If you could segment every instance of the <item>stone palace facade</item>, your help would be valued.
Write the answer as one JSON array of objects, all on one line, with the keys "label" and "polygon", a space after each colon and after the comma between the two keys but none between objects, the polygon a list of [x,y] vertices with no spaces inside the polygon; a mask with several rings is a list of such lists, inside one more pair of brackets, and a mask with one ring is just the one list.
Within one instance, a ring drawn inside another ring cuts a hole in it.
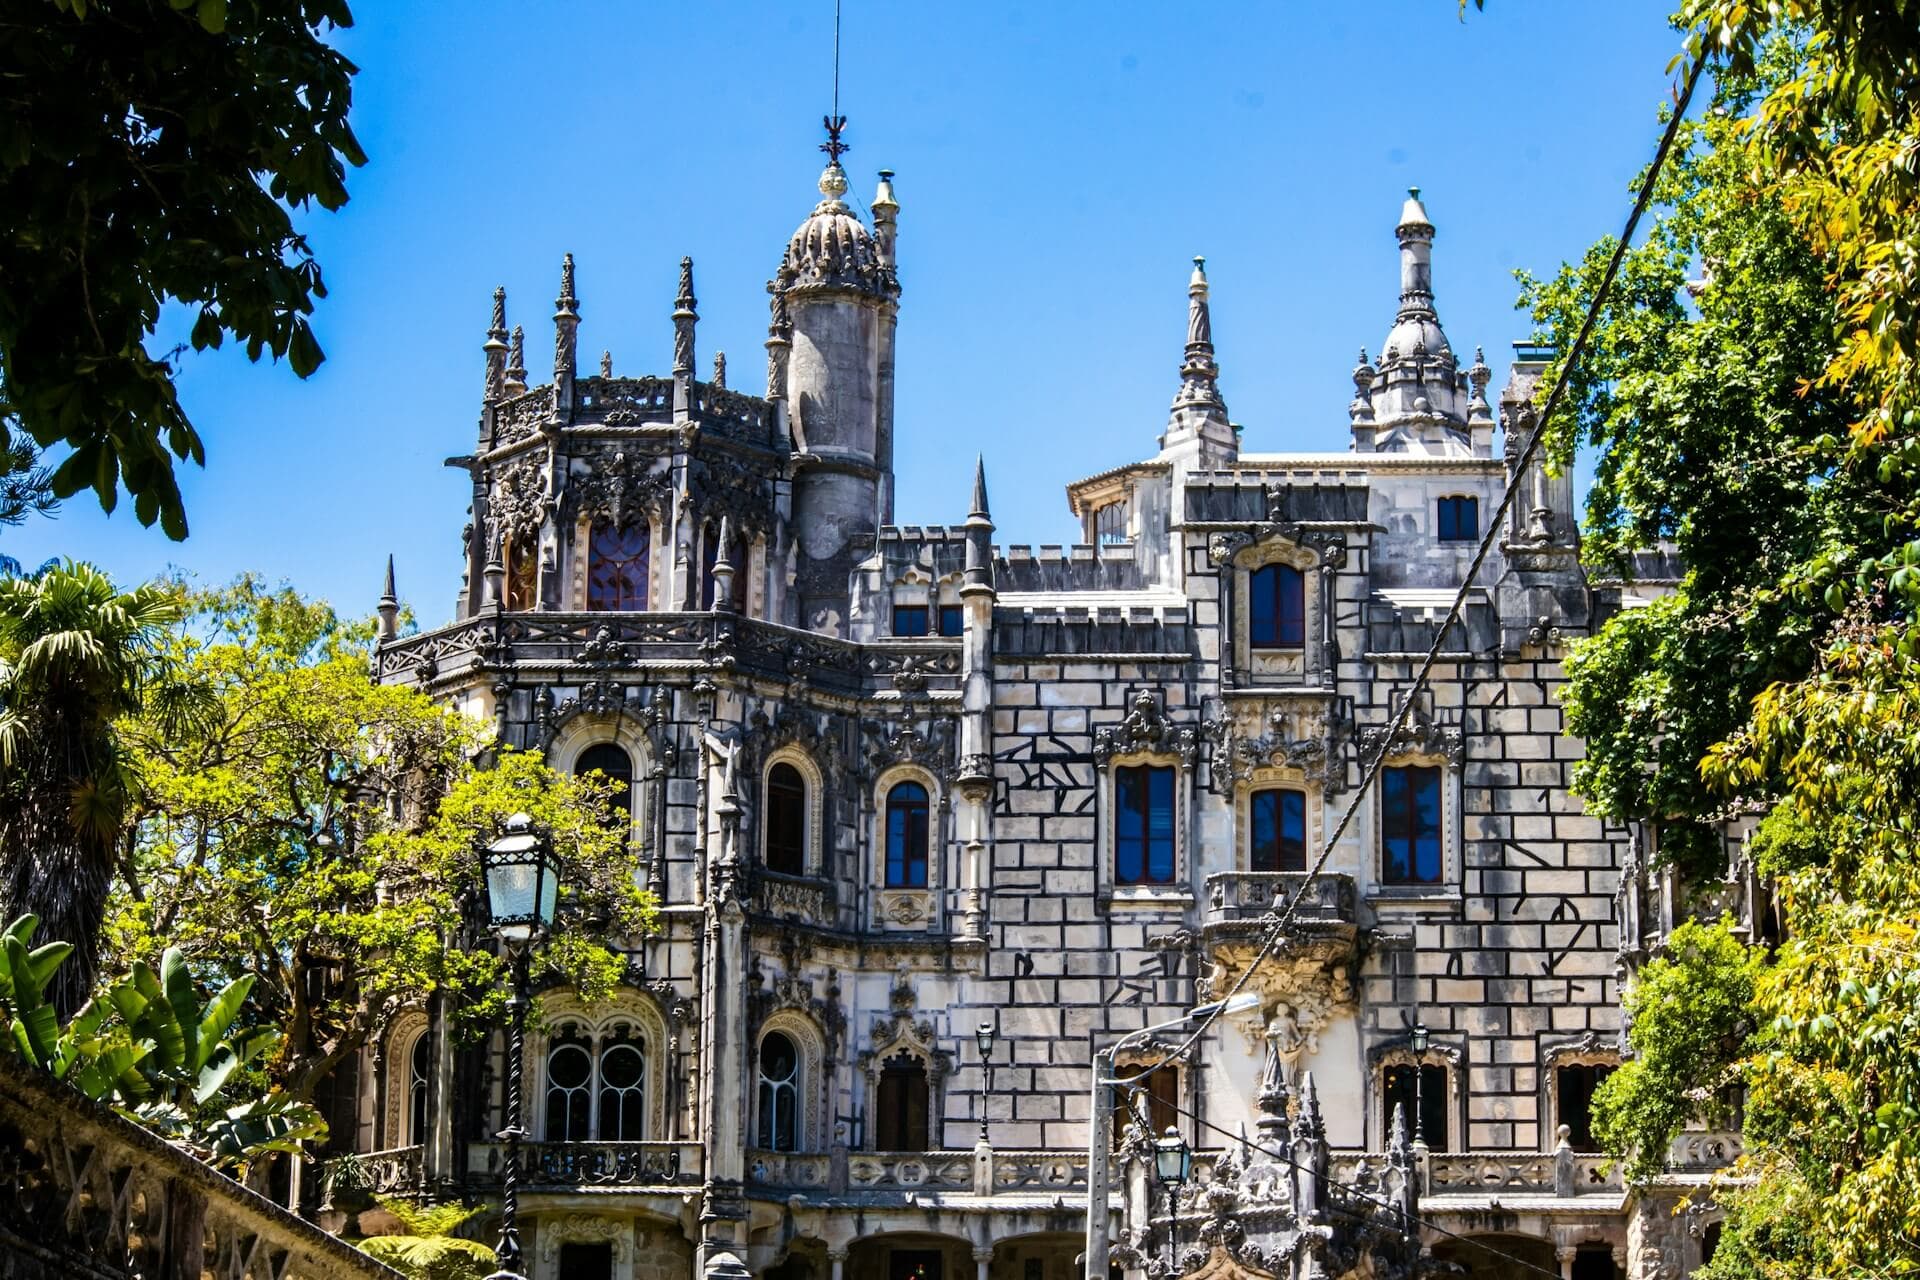
[{"label": "stone palace facade", "polygon": [[[1441,329],[1430,280],[1433,227],[1416,191],[1399,212],[1399,300],[1377,360],[1358,360],[1345,453],[1252,453],[1228,416],[1214,355],[1204,263],[1194,260],[1173,407],[1150,457],[1067,485],[1085,540],[1074,546],[995,546],[985,468],[957,472],[949,524],[898,524],[893,509],[898,202],[886,171],[862,221],[835,154],[772,279],[764,395],[729,388],[723,358],[698,377],[693,269],[683,261],[668,374],[630,377],[580,367],[574,263],[563,266],[550,380],[534,386],[496,293],[477,441],[456,463],[472,480],[465,582],[452,623],[401,637],[390,570],[377,677],[431,692],[568,770],[599,769],[626,783],[633,838],[662,907],[659,934],[631,941],[628,985],[596,1007],[547,990],[527,1048],[522,1233],[534,1280],[743,1276],[814,1280],[1074,1280],[1085,1264],[1093,1054],[1224,993],[1252,961],[1258,1006],[1219,1021],[1192,1047],[1179,1032],[1134,1038],[1117,1059],[1122,1075],[1174,1057],[1128,1096],[1112,1159],[1109,1234],[1116,1277],[1411,1276],[1419,1253],[1483,1276],[1675,1278],[1713,1246],[1712,1208],[1672,1212],[1737,1140],[1689,1134],[1661,1185],[1630,1189],[1593,1147],[1587,1104],[1619,1053],[1621,979],[1689,906],[1681,891],[1645,867],[1642,835],[1586,816],[1567,779],[1580,753],[1557,704],[1565,645],[1649,588],[1589,582],[1579,563],[1570,480],[1531,466],[1434,671],[1398,732],[1389,726],[1516,468],[1545,354],[1520,347],[1503,390],[1479,353],[1463,362]],[[395,1021],[342,1088],[335,1130],[362,1187],[398,1194],[486,1196],[500,1185],[502,1043],[459,1049],[429,1001]],[[1148,1128],[1176,1128],[1194,1152],[1192,1178],[1171,1195],[1153,1176]],[[1262,957],[1263,918],[1291,902],[1295,925]],[[1319,876],[1308,871],[1349,806],[1354,814]],[[1365,762],[1383,752],[1379,781],[1355,802]]]}]

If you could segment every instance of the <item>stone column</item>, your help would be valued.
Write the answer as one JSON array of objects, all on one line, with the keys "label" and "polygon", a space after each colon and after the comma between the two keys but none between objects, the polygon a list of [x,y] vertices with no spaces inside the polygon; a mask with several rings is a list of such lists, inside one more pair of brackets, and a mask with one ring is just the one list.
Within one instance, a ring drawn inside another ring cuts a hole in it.
[{"label": "stone column", "polygon": [[1562,1280],[1572,1280],[1575,1260],[1578,1252],[1574,1246],[1566,1244],[1560,1244],[1556,1249],[1556,1258],[1559,1264]]},{"label": "stone column", "polygon": [[830,1280],[844,1280],[844,1265],[849,1252],[845,1249],[829,1249],[828,1256],[830,1264]]},{"label": "stone column", "polygon": [[976,1246],[973,1251],[973,1255],[976,1265],[976,1280],[989,1280],[990,1266],[994,1252],[994,1248],[991,1244],[984,1246]]}]

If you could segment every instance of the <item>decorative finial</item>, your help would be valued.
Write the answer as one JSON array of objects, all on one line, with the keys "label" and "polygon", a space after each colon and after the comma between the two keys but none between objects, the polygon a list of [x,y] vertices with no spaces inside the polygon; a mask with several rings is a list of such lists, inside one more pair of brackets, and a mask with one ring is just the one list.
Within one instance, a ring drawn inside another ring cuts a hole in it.
[{"label": "decorative finial", "polygon": [[852,149],[850,145],[843,142],[841,137],[846,125],[846,118],[843,114],[823,116],[823,124],[826,130],[828,140],[818,148],[828,154],[832,167],[839,167],[839,157]]},{"label": "decorative finial", "polygon": [[972,508],[970,515],[990,518],[990,513],[983,455],[977,454],[972,499]]},{"label": "decorative finial", "polygon": [[871,207],[877,219],[884,213],[898,212],[898,205],[892,184],[896,172],[887,168],[878,171],[879,183]]},{"label": "decorative finial", "polygon": [[1189,283],[1189,322],[1185,353],[1181,369],[1182,384],[1173,404],[1173,409],[1195,408],[1225,416],[1226,407],[1218,389],[1218,369],[1211,337],[1210,288],[1204,269],[1205,258],[1197,255],[1193,259],[1194,267]]},{"label": "decorative finial", "polygon": [[505,289],[497,286],[493,293],[490,325],[483,349],[485,360],[485,398],[490,402],[498,399],[503,393],[508,350],[505,322]]},{"label": "decorative finial", "polygon": [[492,311],[490,333],[496,333],[504,340],[506,335],[505,324],[506,290],[502,287],[495,287],[492,298]]},{"label": "decorative finial", "polygon": [[605,378],[612,378],[612,363],[610,350],[603,349],[600,359],[600,377]]},{"label": "decorative finial", "polygon": [[569,313],[576,312],[578,300],[575,293],[575,267],[573,255],[567,252],[563,257],[562,276],[559,296],[556,300],[556,310]]},{"label": "decorative finial", "polygon": [[727,361],[724,351],[715,351],[711,383],[716,389],[726,389]]},{"label": "decorative finial", "polygon": [[695,326],[697,321],[696,300],[693,287],[693,265],[691,256],[681,258],[678,291],[672,316],[675,331],[673,373],[677,376],[692,376],[695,365]]},{"label": "decorative finial", "polygon": [[734,596],[734,580],[736,568],[732,560],[733,537],[731,518],[723,513],[717,531],[717,543],[711,571],[711,607],[722,612],[733,612],[737,608]]},{"label": "decorative finial", "polygon": [[516,393],[525,390],[526,378],[524,347],[524,331],[522,326],[515,325],[511,335],[507,367],[505,374],[509,391]]}]

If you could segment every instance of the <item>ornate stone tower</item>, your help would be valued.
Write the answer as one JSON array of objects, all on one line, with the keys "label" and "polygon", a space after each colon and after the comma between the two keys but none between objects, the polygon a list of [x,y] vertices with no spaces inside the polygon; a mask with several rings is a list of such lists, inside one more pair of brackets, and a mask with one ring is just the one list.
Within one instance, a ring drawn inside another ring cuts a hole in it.
[{"label": "ornate stone tower", "polygon": [[794,491],[796,623],[835,636],[848,634],[850,569],[867,554],[877,527],[891,518],[894,336],[899,288],[895,272],[895,204],[889,174],[884,174],[872,205],[875,227],[871,233],[842,199],[849,185],[838,155],[845,150],[834,128],[826,145],[831,160],[818,182],[823,198],[791,238],[771,288],[775,330],[788,345],[769,347],[782,364],[789,425],[797,455]]}]

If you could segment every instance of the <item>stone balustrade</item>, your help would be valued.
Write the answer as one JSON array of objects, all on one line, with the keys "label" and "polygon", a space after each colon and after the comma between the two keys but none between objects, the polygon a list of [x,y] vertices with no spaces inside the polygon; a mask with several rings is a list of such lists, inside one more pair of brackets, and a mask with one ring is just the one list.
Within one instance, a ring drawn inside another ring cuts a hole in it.
[{"label": "stone balustrade", "polygon": [[228,1280],[399,1280],[399,1274],[132,1123],[32,1069],[0,1057],[0,1258],[0,1274],[18,1280],[46,1280],[74,1276],[111,1278],[213,1276]]},{"label": "stone balustrade", "polygon": [[1003,1194],[1084,1194],[1087,1184],[1087,1153],[1083,1150],[1014,1150],[980,1147],[924,1152],[836,1152],[832,1154],[786,1153],[750,1150],[746,1161],[750,1186],[793,1192],[904,1198],[907,1194],[938,1193],[944,1197]]},{"label": "stone balustrade", "polygon": [[[523,1190],[565,1190],[604,1187],[631,1189],[698,1187],[702,1181],[702,1147],[698,1141],[618,1141],[610,1142],[522,1142],[520,1149],[520,1183]],[[498,1185],[505,1172],[507,1147],[502,1143],[475,1143],[468,1146],[468,1181],[484,1186]]]},{"label": "stone balustrade", "polygon": [[410,1194],[424,1187],[424,1148],[421,1144],[378,1151],[347,1154],[325,1160],[321,1167],[321,1209],[330,1208],[337,1193],[355,1191],[377,1196]]},{"label": "stone balustrade", "polygon": [[1324,874],[1310,878],[1305,872],[1232,872],[1210,874],[1205,880],[1205,926],[1217,926],[1262,919],[1267,913],[1281,911],[1297,897],[1301,897],[1294,919],[1307,923],[1350,924],[1357,922],[1355,886],[1350,875]]}]

